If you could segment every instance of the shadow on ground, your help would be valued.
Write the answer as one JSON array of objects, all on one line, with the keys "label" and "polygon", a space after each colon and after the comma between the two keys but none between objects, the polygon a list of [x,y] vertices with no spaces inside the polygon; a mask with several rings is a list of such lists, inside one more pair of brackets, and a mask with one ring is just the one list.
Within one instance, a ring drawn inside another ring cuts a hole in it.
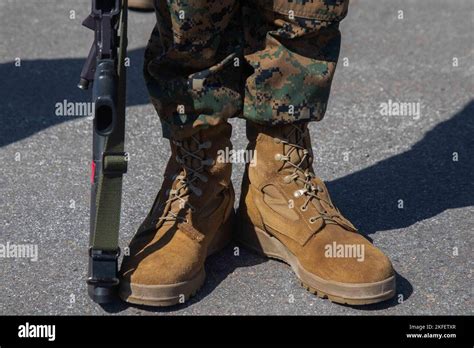
[{"label": "shadow on ground", "polygon": [[[474,101],[471,100],[461,111],[445,121],[438,124],[408,151],[396,155],[357,172],[327,183],[330,192],[339,209],[345,213],[364,234],[371,234],[377,231],[405,228],[418,222],[435,216],[448,209],[460,208],[474,205],[474,179],[473,175],[474,163]],[[403,200],[404,209],[398,209],[398,200]],[[459,161],[453,161],[456,152]]]},{"label": "shadow on ground", "polygon": [[[0,135],[0,147],[10,144],[28,137],[46,128],[77,118],[69,116],[55,116],[55,103],[62,103],[65,99],[69,102],[89,102],[91,98],[91,91],[81,91],[77,86],[84,61],[84,58],[66,58],[64,59],[38,60],[25,60],[21,62],[21,67],[16,67],[14,62],[0,63],[0,74],[4,88],[0,88],[0,98],[2,102]],[[127,81],[127,106],[149,104],[148,94],[142,76],[144,48],[129,51],[130,64]]]}]

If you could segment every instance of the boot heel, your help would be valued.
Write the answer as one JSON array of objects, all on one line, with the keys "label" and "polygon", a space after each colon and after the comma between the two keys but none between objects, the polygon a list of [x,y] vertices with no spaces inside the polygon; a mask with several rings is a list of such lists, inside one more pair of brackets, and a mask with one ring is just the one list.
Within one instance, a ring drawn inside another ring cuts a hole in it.
[{"label": "boot heel", "polygon": [[287,249],[280,241],[263,230],[246,221],[242,221],[239,227],[239,232],[236,237],[237,240],[247,247],[265,256],[288,262],[291,257],[289,252]]}]

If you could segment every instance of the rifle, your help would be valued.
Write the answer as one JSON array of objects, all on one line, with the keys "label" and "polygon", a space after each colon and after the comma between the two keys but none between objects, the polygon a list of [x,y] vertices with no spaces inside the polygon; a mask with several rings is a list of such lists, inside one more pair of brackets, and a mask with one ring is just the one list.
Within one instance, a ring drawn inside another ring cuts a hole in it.
[{"label": "rifle", "polygon": [[126,96],[126,80],[125,61],[127,45],[127,0],[93,0],[91,13],[82,24],[95,32],[94,41],[82,70],[78,87],[85,90],[93,83],[92,98],[94,105],[93,136],[93,151],[91,185],[89,266],[87,283],[89,296],[97,303],[107,303],[115,300],[118,283],[118,259],[120,252],[118,241],[120,218],[122,183],[122,177],[127,171],[128,154],[124,152],[124,143]]}]

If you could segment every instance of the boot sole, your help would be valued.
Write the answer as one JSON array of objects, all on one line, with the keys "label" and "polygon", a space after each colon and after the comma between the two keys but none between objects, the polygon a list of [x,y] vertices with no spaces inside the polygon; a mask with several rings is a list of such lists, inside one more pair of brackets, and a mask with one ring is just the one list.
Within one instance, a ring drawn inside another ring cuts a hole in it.
[{"label": "boot sole", "polygon": [[[128,303],[158,307],[166,307],[184,303],[198,292],[204,283],[206,275],[205,269],[203,266],[192,279],[180,283],[157,285],[151,285],[132,283],[120,281],[119,294],[120,298]],[[215,235],[220,237],[212,241],[207,254],[207,257],[221,250],[231,241],[232,237],[231,229],[233,218],[229,218],[227,221]]]},{"label": "boot sole", "polygon": [[135,283],[122,282],[120,286],[119,295],[126,302],[134,304],[158,307],[170,306],[185,302],[190,298],[196,294],[203,284],[205,280],[205,271],[203,267],[195,277],[190,280],[184,282],[171,284],[157,285],[133,284]]},{"label": "boot sole", "polygon": [[313,274],[302,267],[296,256],[289,251],[287,247],[276,238],[270,235],[266,232],[248,223],[245,223],[240,226],[240,233],[237,237],[238,241],[247,247],[270,258],[282,261],[290,265],[305,289],[318,296],[340,304],[355,305],[363,305],[376,303],[387,300],[395,296],[395,275],[379,282],[367,283],[344,283],[324,279]]}]

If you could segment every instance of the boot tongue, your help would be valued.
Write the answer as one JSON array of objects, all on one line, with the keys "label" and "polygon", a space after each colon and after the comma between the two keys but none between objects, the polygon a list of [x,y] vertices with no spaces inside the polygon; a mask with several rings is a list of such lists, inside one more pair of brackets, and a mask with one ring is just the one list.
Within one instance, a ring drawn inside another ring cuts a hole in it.
[{"label": "boot tongue", "polygon": [[[182,147],[186,152],[195,153],[195,157],[196,156],[200,158],[204,158],[204,151],[202,150],[198,151],[199,147],[199,143],[195,141],[191,140],[187,140],[183,142]],[[197,170],[201,165],[201,160],[192,156],[186,156],[184,151],[180,151],[181,153],[181,158],[183,159],[185,167],[191,168]],[[189,175],[189,173],[185,174]]]},{"label": "boot tongue", "polygon": [[[306,149],[304,138],[304,128],[302,128],[301,131],[294,129],[287,129],[286,139],[291,145],[284,144],[284,152],[286,156],[289,156],[289,161],[294,164],[299,166],[303,171],[310,167],[309,154],[309,150]],[[284,169],[294,169],[296,168],[289,163],[285,163]],[[303,157],[305,159],[302,163]],[[296,144],[298,146],[292,146]],[[307,153],[305,157],[305,152]]]},{"label": "boot tongue", "polygon": [[[183,217],[186,215],[186,210],[184,206],[185,201],[188,201],[188,194],[192,192],[187,186],[193,177],[193,172],[188,169],[198,170],[201,166],[201,162],[200,158],[204,158],[205,155],[204,150],[199,150],[200,143],[190,138],[186,139],[183,139],[179,145],[177,145],[176,152],[181,161],[181,168],[177,174],[176,180],[173,184],[172,189],[176,191],[181,197],[181,199],[177,199],[172,202],[169,209],[173,213]],[[193,152],[194,156],[188,154]],[[192,185],[196,185],[195,181]]]},{"label": "boot tongue", "polygon": [[[305,156],[304,150],[287,145],[283,145],[285,146],[285,152],[286,156],[289,156],[289,162],[290,162],[295,165],[298,165],[303,171],[309,167],[309,162],[308,155]],[[284,166],[283,168],[286,169],[295,169],[295,167],[291,165],[291,164],[287,162]],[[304,157],[304,162],[303,160]]]}]

